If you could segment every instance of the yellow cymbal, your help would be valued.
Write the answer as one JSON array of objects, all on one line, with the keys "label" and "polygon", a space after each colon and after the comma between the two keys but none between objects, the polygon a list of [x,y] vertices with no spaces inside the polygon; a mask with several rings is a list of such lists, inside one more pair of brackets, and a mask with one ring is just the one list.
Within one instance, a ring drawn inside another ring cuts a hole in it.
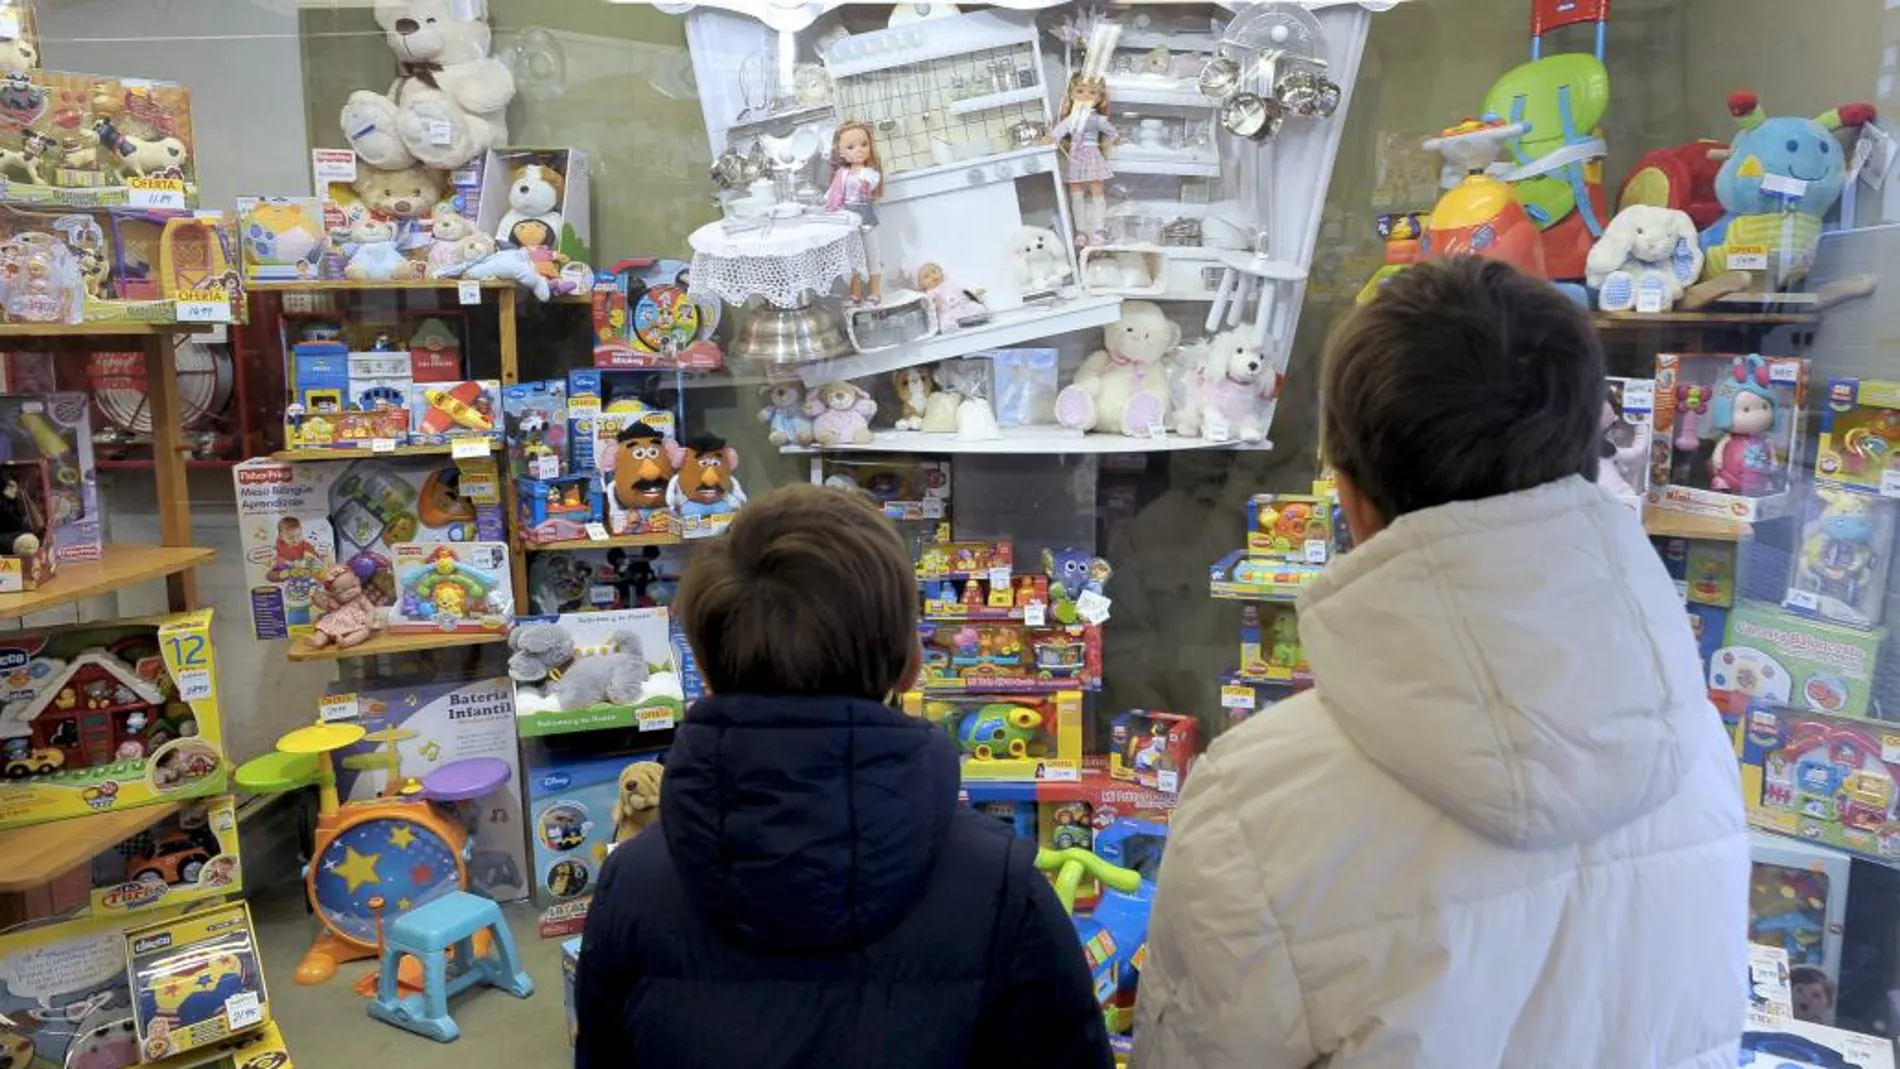
[{"label": "yellow cymbal", "polygon": [[291,731],[277,741],[276,747],[280,752],[307,754],[326,753],[347,747],[360,741],[365,737],[365,729],[359,724],[332,723],[311,725]]}]

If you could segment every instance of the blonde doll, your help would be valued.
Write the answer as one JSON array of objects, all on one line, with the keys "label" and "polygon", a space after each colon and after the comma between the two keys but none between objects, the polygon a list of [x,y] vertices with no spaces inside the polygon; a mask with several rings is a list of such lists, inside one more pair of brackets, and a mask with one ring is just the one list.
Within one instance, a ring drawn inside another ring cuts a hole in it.
[{"label": "blonde doll", "polygon": [[[827,210],[845,210],[856,214],[859,220],[867,264],[870,303],[875,304],[881,300],[880,259],[875,235],[878,219],[875,202],[882,194],[881,166],[871,126],[853,120],[843,124],[836,131],[831,159],[833,173],[826,200]],[[852,303],[863,301],[862,279],[853,276],[850,286]]]},{"label": "blonde doll", "polygon": [[1104,144],[1119,141],[1119,134],[1106,117],[1109,101],[1103,79],[1085,74],[1077,74],[1071,78],[1057,124],[1049,137],[1061,145],[1067,157],[1064,180],[1070,190],[1077,245],[1106,242],[1105,183],[1115,175],[1106,158]]}]

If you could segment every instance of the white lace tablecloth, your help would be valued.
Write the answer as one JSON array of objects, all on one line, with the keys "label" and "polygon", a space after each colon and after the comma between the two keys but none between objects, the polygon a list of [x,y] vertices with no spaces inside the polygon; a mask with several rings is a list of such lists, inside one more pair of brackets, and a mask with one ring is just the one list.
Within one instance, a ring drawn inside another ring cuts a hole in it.
[{"label": "white lace tablecloth", "polygon": [[730,304],[742,304],[756,295],[781,308],[796,308],[808,303],[808,294],[826,295],[837,282],[867,274],[867,259],[858,226],[822,217],[767,221],[756,227],[729,232],[721,222],[707,223],[688,237],[694,252],[689,288],[692,298],[715,297]]}]

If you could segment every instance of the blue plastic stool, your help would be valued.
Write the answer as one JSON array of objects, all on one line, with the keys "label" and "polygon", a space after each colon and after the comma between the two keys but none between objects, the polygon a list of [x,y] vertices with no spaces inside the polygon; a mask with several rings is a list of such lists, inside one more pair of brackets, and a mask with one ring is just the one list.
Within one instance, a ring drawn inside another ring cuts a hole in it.
[{"label": "blue plastic stool", "polygon": [[[520,968],[516,945],[498,906],[488,899],[457,890],[402,914],[390,923],[384,944],[377,996],[368,1005],[369,1016],[444,1043],[459,1038],[459,1029],[448,1012],[448,999],[477,984],[488,984],[525,999],[534,992],[533,980]],[[423,967],[424,985],[421,994],[402,996],[399,984],[399,965],[403,955],[413,955]],[[475,954],[474,937],[485,928],[490,930],[490,953],[480,957]],[[453,969],[448,958],[449,948],[454,947]]]}]

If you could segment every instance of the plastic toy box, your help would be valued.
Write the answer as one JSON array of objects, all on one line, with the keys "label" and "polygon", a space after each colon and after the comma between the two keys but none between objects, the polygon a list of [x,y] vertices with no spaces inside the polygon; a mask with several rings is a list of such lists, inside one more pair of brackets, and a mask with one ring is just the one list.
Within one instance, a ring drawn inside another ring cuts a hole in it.
[{"label": "plastic toy box", "polygon": [[1819,967],[1832,982],[1838,985],[1851,865],[1850,859],[1837,850],[1757,831],[1750,831],[1751,870],[1749,921],[1749,941],[1784,951],[1790,964]]},{"label": "plastic toy box", "polygon": [[1170,713],[1135,710],[1116,716],[1112,722],[1109,762],[1111,777],[1133,781],[1168,794],[1179,793],[1199,751],[1199,726],[1196,718]]},{"label": "plastic toy box", "polygon": [[823,485],[856,489],[867,495],[894,521],[901,522],[941,519],[948,515],[951,488],[949,463],[941,460],[904,458],[860,459],[824,454],[813,475]]},{"label": "plastic toy box", "polygon": [[689,549],[680,545],[543,551],[529,555],[528,604],[524,610],[543,615],[665,606],[671,602],[688,559]]},{"label": "plastic toy box", "polygon": [[145,1060],[156,1060],[218,1043],[233,1035],[263,1026],[269,1019],[269,1003],[248,905],[240,902],[128,930],[122,935],[140,1047]]},{"label": "plastic toy box", "polygon": [[910,691],[902,699],[905,713],[942,725],[954,737],[962,754],[962,776],[965,781],[996,779],[1065,781],[1078,779],[1081,765],[1081,692],[1067,690],[1038,695],[968,695],[946,696]]},{"label": "plastic toy box", "polygon": [[171,616],[56,629],[9,632],[0,643],[0,665],[6,668],[4,702],[0,707],[0,828],[223,793],[227,784],[211,628],[210,609]]},{"label": "plastic toy box", "polygon": [[544,480],[528,478],[518,479],[516,486],[517,522],[519,532],[524,542],[534,545],[587,538],[587,524],[601,522],[604,514],[604,495],[599,480],[586,472]]},{"label": "plastic toy box", "polygon": [[1879,624],[1884,606],[1899,502],[1818,483],[1808,491],[1808,507],[1798,552],[1794,560],[1784,605],[1797,613],[1865,629]]},{"label": "plastic toy box", "polygon": [[644,422],[669,439],[678,437],[678,415],[662,402],[661,375],[657,372],[606,371],[595,369],[576,369],[569,372],[567,389],[569,470],[575,472],[599,471],[597,455],[601,443],[612,441],[635,422]]},{"label": "plastic toy box", "polygon": [[1654,424],[1656,436],[1651,474],[1650,505],[1668,510],[1752,522],[1786,514],[1796,506],[1789,474],[1798,465],[1809,364],[1799,358],[1700,354],[1659,354],[1656,359]]},{"label": "plastic toy box", "polygon": [[92,861],[89,901],[92,913],[124,916],[215,899],[243,892],[234,797],[226,795],[183,806],[176,814],[127,839]]},{"label": "plastic toy box", "polygon": [[1323,565],[1330,557],[1334,536],[1331,520],[1333,507],[1330,500],[1310,495],[1276,494],[1257,494],[1250,498],[1247,507],[1247,554],[1255,558],[1272,558]]},{"label": "plastic toy box", "polygon": [[547,480],[561,477],[566,471],[568,440],[567,384],[564,379],[504,385],[502,395],[505,429],[511,473],[517,477]]},{"label": "plastic toy box", "polygon": [[1832,846],[1888,862],[1900,859],[1900,816],[1895,815],[1900,791],[1900,726],[1753,705],[1745,711],[1742,757],[1743,791],[1751,822],[1767,830]]},{"label": "plastic toy box", "polygon": [[84,392],[63,392],[34,396],[0,396],[0,460],[46,460],[49,470],[55,555],[60,562],[98,559],[102,553],[103,541],[90,416],[90,398]]},{"label": "plastic toy box", "polygon": [[1862,630],[1807,619],[1763,603],[1743,600],[1730,611],[1725,643],[1711,658],[1709,674],[1710,697],[1722,710],[1733,713],[1761,702],[1855,718],[1868,716],[1873,674],[1885,634],[1885,628]]},{"label": "plastic toy box", "polygon": [[0,1055],[18,1069],[136,1066],[142,1060],[131,1001],[122,931],[125,921],[123,916],[91,917],[0,933]]},{"label": "plastic toy box", "polygon": [[1252,550],[1235,550],[1210,567],[1210,592],[1214,597],[1244,600],[1292,600],[1322,573],[1324,566],[1280,557],[1251,555]]},{"label": "plastic toy box", "polygon": [[370,554],[378,580],[373,585],[393,599],[395,588],[384,579],[395,546],[404,543],[454,543],[506,541],[506,533],[498,486],[492,500],[479,500],[463,492],[461,466],[429,458],[364,458],[341,466],[325,465],[336,473],[329,487],[329,516],[336,532],[339,560],[354,564],[357,555]]},{"label": "plastic toy box", "polygon": [[1241,608],[1240,653],[1238,674],[1242,679],[1253,682],[1295,683],[1311,680],[1310,667],[1299,638],[1297,613],[1292,602],[1245,603]]},{"label": "plastic toy box", "polygon": [[389,614],[388,628],[391,633],[465,633],[504,632],[514,611],[508,546],[501,542],[449,543],[409,543],[394,546],[394,576],[398,597]]},{"label": "plastic toy box", "polygon": [[491,757],[505,762],[513,772],[506,784],[467,808],[473,822],[468,870],[471,890],[505,903],[527,895],[526,854],[518,821],[522,808],[512,682],[503,677],[449,682],[423,681],[403,685],[338,683],[331,686],[322,706],[325,720],[349,719],[361,724],[368,732],[363,740],[335,755],[338,795],[346,802],[378,797],[392,781],[421,781],[436,769],[459,760]]},{"label": "plastic toy box", "polygon": [[492,380],[467,380],[418,386],[414,391],[409,439],[413,444],[444,445],[463,439],[485,439],[499,446],[502,440],[503,423],[499,382]]},{"label": "plastic toy box", "polygon": [[933,579],[923,581],[923,618],[932,621],[1021,621],[1037,627],[1047,622],[1050,599],[1049,579],[1045,575],[1014,575],[1009,582],[999,586],[986,577],[963,579]]},{"label": "plastic toy box", "polygon": [[614,811],[622,773],[629,765],[661,759],[661,753],[651,752],[609,756],[537,760],[529,770],[527,811],[533,823],[531,830],[534,881],[533,900],[541,908],[540,933],[544,938],[578,934],[582,929],[591,895],[615,835]]},{"label": "plastic toy box", "polygon": [[1893,1043],[1890,1038],[1863,1034],[1790,1018],[1772,1025],[1752,1026],[1743,1033],[1740,1054],[1740,1065],[1756,1069],[1895,1069]]},{"label": "plastic toy box", "polygon": [[604,369],[675,369],[692,372],[715,371],[723,365],[723,355],[714,338],[722,317],[722,306],[717,299],[696,300],[688,294],[688,262],[668,259],[626,259],[597,271],[593,285],[594,367]]},{"label": "plastic toy box", "polygon": [[1900,495],[1900,459],[1894,451],[1900,443],[1900,382],[1839,378],[1829,379],[1825,402],[1820,408],[1820,430],[1816,447],[1815,473],[1817,478],[1847,487],[1888,496]]},{"label": "plastic toy box", "polygon": [[1013,571],[1014,560],[1013,545],[1009,542],[955,541],[929,544],[922,548],[915,571],[919,579],[959,579],[981,578],[1005,582]]},{"label": "plastic toy box", "polygon": [[1723,645],[1728,627],[1728,609],[1715,606],[1689,604],[1685,606],[1692,631],[1697,641],[1700,664],[1706,677],[1715,654]]},{"label": "plastic toy box", "polygon": [[1075,625],[1034,627],[984,622],[938,623],[925,621],[918,625],[924,660],[917,685],[924,691],[1042,693],[1076,689],[1089,690],[1099,689],[1102,663],[1100,631],[1095,625]]}]

